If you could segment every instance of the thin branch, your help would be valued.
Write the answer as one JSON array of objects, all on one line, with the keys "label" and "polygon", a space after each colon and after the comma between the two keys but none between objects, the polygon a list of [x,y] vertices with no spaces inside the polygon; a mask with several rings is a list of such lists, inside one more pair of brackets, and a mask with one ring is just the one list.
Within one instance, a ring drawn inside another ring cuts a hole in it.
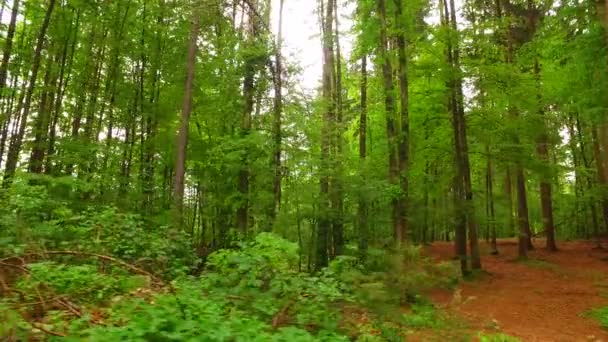
[{"label": "thin branch", "polygon": [[49,335],[51,335],[59,337],[64,337],[68,336],[66,334],[53,331],[47,329],[33,322],[29,321],[28,322],[32,327],[45,333]]}]

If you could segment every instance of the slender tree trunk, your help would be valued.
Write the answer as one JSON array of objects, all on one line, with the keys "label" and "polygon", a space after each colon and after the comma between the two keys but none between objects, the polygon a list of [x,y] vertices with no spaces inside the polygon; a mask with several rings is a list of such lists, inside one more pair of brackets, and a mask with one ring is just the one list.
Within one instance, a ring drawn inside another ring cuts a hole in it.
[{"label": "slender tree trunk", "polygon": [[[192,8],[192,16],[186,71],[186,78],[179,130],[176,143],[176,155],[174,185],[174,202],[176,213],[176,217],[178,224],[182,224],[183,216],[183,206],[186,166],[189,123],[190,116],[192,109],[192,102],[195,71],[197,47],[197,41],[199,30],[200,15],[197,8]],[[194,7],[199,4],[193,4]]]},{"label": "slender tree trunk", "polygon": [[28,88],[23,107],[18,133],[11,142],[7,158],[3,183],[3,187],[7,187],[11,184],[11,179],[15,172],[19,158],[19,154],[21,150],[24,135],[27,124],[27,120],[30,110],[38,72],[39,68],[44,41],[56,0],[49,0],[47,10],[41,27],[38,35],[33,59],[30,79]]},{"label": "slender tree trunk", "polygon": [[409,160],[409,96],[408,65],[405,34],[405,28],[402,22],[404,21],[402,0],[394,0],[396,9],[397,35],[398,61],[398,69],[400,89],[399,95],[400,99],[400,123],[398,155],[399,165],[400,197],[399,201],[400,207],[400,213],[399,220],[402,231],[401,235],[402,239],[401,243],[403,243],[408,233],[409,190],[408,178]]},{"label": "slender tree trunk", "polygon": [[492,161],[490,153],[490,149],[489,145],[486,145],[487,160],[486,169],[486,173],[487,215],[489,235],[490,235],[491,253],[493,255],[498,255],[499,253],[497,246],[497,234],[496,229],[495,210],[494,206],[493,183],[493,170]]},{"label": "slender tree trunk", "polygon": [[[45,164],[45,174],[53,174],[55,166],[53,163],[53,158],[56,152],[55,147],[57,132],[57,125],[61,114],[63,102],[72,74],[73,65],[79,30],[81,13],[78,9],[74,25],[70,25],[70,30],[67,35],[62,56],[61,66],[59,80],[59,84],[57,88],[57,97],[55,100],[55,106],[52,120],[50,124],[48,137],[47,156]],[[71,38],[73,32],[73,37],[71,43],[69,57],[67,55],[68,44],[69,44]],[[67,72],[66,69],[66,59],[67,61]]]},{"label": "slender tree trunk", "polygon": [[[393,80],[393,69],[388,51],[388,26],[385,0],[377,0],[380,23],[380,39],[379,58],[382,62],[382,72],[387,134],[388,143],[389,171],[389,182],[395,190],[399,189],[398,141],[396,121],[396,105]],[[392,212],[393,232],[396,246],[399,247],[405,238],[404,229],[402,220],[401,207],[399,199],[399,195],[393,195],[391,200]]]},{"label": "slender tree trunk", "polygon": [[517,212],[519,232],[518,254],[520,258],[526,258],[531,243],[528,209],[527,200],[526,183],[523,168],[520,160],[516,164],[516,182],[517,204]]},{"label": "slender tree trunk", "polygon": [[[256,59],[257,56],[249,55],[244,62],[244,71],[243,90],[244,106],[241,119],[240,133],[242,137],[248,136],[252,127],[252,115],[254,107],[255,86],[254,81],[257,70]],[[241,168],[239,172],[238,189],[240,196],[240,204],[237,210],[236,216],[237,220],[237,227],[242,234],[246,234],[250,224],[249,216],[250,202],[250,163],[247,149],[245,149],[241,158]],[[257,12],[254,7],[258,3],[255,1],[247,2],[248,10],[248,36],[246,44],[250,47],[256,44],[257,38],[259,40],[258,21],[262,19],[257,17]]]},{"label": "slender tree trunk", "polygon": [[[16,21],[19,11],[20,0],[12,0],[12,8],[11,15],[4,47],[2,61],[0,65],[0,99],[5,98],[4,89],[7,78],[8,67],[12,51],[13,41],[14,36],[16,28]],[[0,124],[4,123],[0,119]]]},{"label": "slender tree trunk", "polygon": [[335,29],[334,37],[336,54],[335,59],[335,75],[333,78],[335,81],[334,97],[336,113],[335,120],[335,155],[333,159],[331,186],[332,198],[332,222],[333,244],[334,256],[343,255],[344,243],[344,194],[342,181],[343,171],[343,106],[342,71],[340,42],[338,12],[337,0],[333,0]]},{"label": "slender tree trunk", "polygon": [[507,224],[509,229],[509,236],[513,236],[515,233],[515,223],[513,211],[513,192],[511,168],[510,166],[506,166],[505,176],[504,181],[504,190],[506,201],[507,220]]},{"label": "slender tree trunk", "polygon": [[332,166],[331,159],[331,147],[333,126],[332,124],[335,114],[334,91],[334,79],[335,74],[334,69],[333,33],[332,29],[334,5],[333,0],[329,0],[324,11],[323,6],[323,1],[321,1],[321,6],[322,20],[323,70],[323,82],[322,93],[326,108],[323,115],[323,123],[321,135],[320,191],[320,198],[318,220],[316,232],[316,259],[315,268],[318,270],[328,265],[329,253],[330,232],[332,227],[330,191],[330,176]]},{"label": "slender tree trunk", "polygon": [[[518,241],[518,252],[520,258],[526,258],[528,250],[533,249],[531,238],[531,234],[529,222],[529,216],[527,198],[525,173],[523,167],[522,162],[519,157],[515,162],[516,194],[517,192],[517,211],[519,234]],[[512,30],[508,30],[506,38],[506,53],[505,60],[507,64],[513,64],[513,46],[515,39],[513,36]],[[517,109],[511,104],[509,104],[509,114],[515,121],[518,117]],[[520,149],[521,142],[517,133],[514,133],[512,138],[514,145]],[[500,4],[500,0],[496,0],[498,17],[502,17]],[[509,0],[505,0],[506,6],[510,6]]]},{"label": "slender tree trunk", "polygon": [[[451,58],[452,66],[452,98],[453,123],[455,138],[455,151],[459,182],[462,182],[462,198],[464,201],[464,208],[469,240],[469,246],[471,254],[471,265],[472,269],[481,269],[481,261],[478,243],[477,228],[474,215],[475,213],[471,177],[466,128],[466,120],[464,114],[464,101],[462,79],[460,67],[460,53],[458,45],[458,36],[451,41],[450,46],[452,50]],[[456,17],[456,8],[453,0],[450,0],[450,6],[449,17],[446,13],[446,20],[449,18],[451,31],[457,36],[458,32]]]},{"label": "slender tree trunk", "polygon": [[591,128],[592,132],[593,149],[593,153],[596,165],[598,182],[602,189],[601,201],[602,211],[602,215],[604,219],[605,226],[605,230],[608,231],[608,180],[606,177],[606,172],[603,159],[602,152],[599,140],[598,130],[595,126]]},{"label": "slender tree trunk", "polygon": [[55,80],[50,79],[54,76],[52,70],[53,60],[50,56],[47,60],[42,92],[41,98],[39,104],[38,114],[34,124],[34,142],[29,161],[29,171],[33,173],[41,173],[43,168],[43,164],[45,149],[47,142],[47,133],[49,128],[50,114],[53,106],[54,92],[50,89],[51,84],[55,84]]},{"label": "slender tree trunk", "polygon": [[[365,170],[366,158],[366,152],[367,112],[367,85],[368,81],[367,70],[367,57],[365,54],[361,60],[360,107],[359,134],[359,169],[361,179],[364,185],[365,184],[366,174]],[[368,219],[367,215],[368,207],[365,193],[361,191],[359,194],[358,213],[358,229],[359,237],[358,242],[359,256],[361,260],[365,261],[367,256],[368,242]]]},{"label": "slender tree trunk", "polygon": [[[543,225],[546,236],[546,248],[551,251],[557,251],[557,247],[555,239],[555,229],[553,215],[552,192],[550,179],[543,175],[540,184],[540,191]],[[537,145],[537,154],[545,163],[549,163],[549,144],[545,119],[544,115],[544,111],[542,107],[542,97],[540,83],[540,66],[537,58],[535,58],[534,65],[534,72],[538,89],[538,103],[540,107],[538,113],[541,117],[543,124],[543,132],[539,135]],[[536,16],[532,15],[534,8],[533,2],[528,0],[528,11],[530,15],[528,22],[531,33],[536,31],[537,20]]]},{"label": "slender tree trunk", "polygon": [[[543,225],[546,236],[546,248],[551,251],[557,251],[557,247],[555,239],[555,229],[553,217],[552,190],[550,180],[543,179],[540,183],[540,190],[542,214]],[[537,148],[537,152],[541,159],[548,161],[548,141],[546,133],[543,133],[539,138],[539,142]]]},{"label": "slender tree trunk", "polygon": [[[452,190],[453,196],[453,207],[455,219],[454,251],[460,262],[460,268],[463,276],[469,274],[469,269],[467,261],[467,247],[466,243],[467,237],[467,231],[466,227],[467,217],[465,208],[462,207],[464,196],[464,182],[461,165],[462,153],[457,117],[457,95],[455,91],[455,78],[451,74],[446,84],[448,91],[447,106],[448,112],[452,113],[452,121],[454,137],[454,152],[455,175],[453,179],[453,186]],[[450,13],[447,0],[441,0],[443,11],[439,10],[442,24],[446,29],[450,29]],[[448,66],[454,68],[454,60],[453,55],[452,40],[448,39],[445,53]],[[449,233],[446,232],[446,240],[449,240]]]},{"label": "slender tree trunk", "polygon": [[282,89],[283,85],[282,78],[282,34],[283,12],[284,0],[280,0],[279,5],[279,25],[277,37],[277,42],[275,58],[274,89],[274,109],[273,132],[274,142],[273,165],[274,169],[273,190],[273,204],[272,219],[274,223],[281,206],[282,161],[281,162],[282,146],[282,118],[283,106]]}]

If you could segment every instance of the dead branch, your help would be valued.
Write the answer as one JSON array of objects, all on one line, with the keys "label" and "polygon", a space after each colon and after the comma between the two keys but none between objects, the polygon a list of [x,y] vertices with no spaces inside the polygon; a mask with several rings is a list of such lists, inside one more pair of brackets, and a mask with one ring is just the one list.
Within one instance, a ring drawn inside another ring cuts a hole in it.
[{"label": "dead branch", "polygon": [[[159,284],[166,284],[161,279],[153,274],[138,267],[128,263],[122,260],[106,255],[95,253],[81,251],[67,250],[61,251],[45,251],[41,253],[29,253],[23,256],[38,256],[45,257],[49,255],[68,255],[89,257],[93,257],[97,258],[101,260],[108,261],[112,263],[120,266],[134,273],[147,276],[151,278],[155,282]],[[0,265],[4,265],[14,267],[21,268],[27,272],[29,272],[27,269],[19,266],[6,263],[4,261],[12,259],[17,257],[10,257],[8,258],[0,259]]]},{"label": "dead branch", "polygon": [[286,303],[282,309],[278,311],[275,315],[272,320],[272,329],[276,329],[287,321],[288,312],[291,307],[295,304],[295,300],[290,300],[290,301]]},{"label": "dead branch", "polygon": [[28,321],[28,322],[32,327],[45,333],[49,335],[51,335],[59,337],[66,337],[66,334],[53,331],[47,329],[39,325],[34,322]]}]

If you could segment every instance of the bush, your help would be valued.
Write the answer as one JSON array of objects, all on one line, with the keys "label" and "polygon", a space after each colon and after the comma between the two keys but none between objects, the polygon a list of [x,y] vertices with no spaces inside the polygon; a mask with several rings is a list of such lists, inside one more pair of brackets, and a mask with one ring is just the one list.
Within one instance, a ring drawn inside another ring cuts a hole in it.
[{"label": "bush", "polygon": [[133,290],[146,284],[146,280],[140,276],[133,276],[117,274],[106,274],[98,273],[97,267],[88,264],[80,265],[62,265],[51,262],[42,262],[29,265],[30,274],[28,274],[16,284],[16,289],[20,291],[31,295],[30,301],[37,300],[40,295],[40,291],[46,292],[50,291],[52,296],[66,296],[83,303],[94,303],[99,304],[109,300],[114,296]]},{"label": "bush", "polygon": [[398,251],[370,250],[367,260],[366,265],[360,265],[354,257],[340,257],[330,263],[328,270],[329,274],[338,278],[353,288],[359,300],[366,302],[371,306],[376,307],[382,303],[392,304],[397,303],[407,303],[414,304],[424,301],[423,292],[437,287],[452,288],[457,284],[460,277],[459,272],[453,262],[438,263],[422,255],[420,247],[409,245]]},{"label": "bush", "polygon": [[19,314],[6,317],[11,326],[3,328],[4,334],[15,337],[19,334],[35,336],[41,332],[24,326],[20,317],[29,303],[38,301],[40,297],[49,298],[59,296],[81,304],[95,304],[95,306],[81,305],[82,314],[76,317],[60,308],[48,307],[40,322],[49,330],[67,334],[67,340],[105,341],[110,340],[155,341],[347,341],[346,332],[341,326],[340,304],[351,300],[345,285],[326,273],[315,276],[296,272],[297,252],[295,245],[271,234],[260,234],[253,241],[242,243],[238,249],[218,251],[209,256],[209,270],[199,277],[181,276],[163,290],[142,289],[146,284],[141,278],[116,270],[109,274],[101,274],[94,264],[64,265],[51,262],[41,262],[30,265],[31,274],[23,276],[16,284],[15,289],[26,296],[15,295],[9,298],[8,306],[16,308],[8,311]]},{"label": "bush", "polygon": [[[0,211],[0,256],[18,255],[28,251],[59,250],[71,249],[111,255],[136,264],[170,278],[189,273],[198,266],[198,259],[192,246],[189,237],[185,232],[165,226],[149,226],[140,215],[119,212],[116,208],[93,206],[75,213],[63,203],[49,201],[46,187],[23,184],[18,182],[10,190],[20,195],[10,195],[9,205]],[[58,206],[53,209],[47,208],[47,203],[54,203]]]}]

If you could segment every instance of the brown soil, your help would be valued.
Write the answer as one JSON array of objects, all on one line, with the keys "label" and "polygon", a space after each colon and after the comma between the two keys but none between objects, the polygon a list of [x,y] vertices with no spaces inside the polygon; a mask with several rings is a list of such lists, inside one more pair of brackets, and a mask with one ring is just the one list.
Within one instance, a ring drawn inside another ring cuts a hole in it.
[{"label": "brown soil", "polygon": [[[520,338],[524,341],[562,341],[566,342],[585,341],[608,341],[608,332],[600,327],[598,322],[583,315],[590,309],[608,305],[608,251],[594,249],[594,244],[589,242],[563,242],[559,244],[560,251],[551,253],[543,249],[544,241],[538,240],[534,242],[538,249],[529,252],[529,261],[516,261],[517,246],[515,241],[503,240],[499,242],[500,256],[491,256],[487,245],[482,244],[482,258],[483,268],[488,273],[475,280],[462,282],[453,293],[433,293],[433,300],[451,312],[465,319],[472,329],[479,331],[499,331]],[[436,243],[427,250],[432,255],[444,261],[453,257],[453,245],[449,243]]]}]

